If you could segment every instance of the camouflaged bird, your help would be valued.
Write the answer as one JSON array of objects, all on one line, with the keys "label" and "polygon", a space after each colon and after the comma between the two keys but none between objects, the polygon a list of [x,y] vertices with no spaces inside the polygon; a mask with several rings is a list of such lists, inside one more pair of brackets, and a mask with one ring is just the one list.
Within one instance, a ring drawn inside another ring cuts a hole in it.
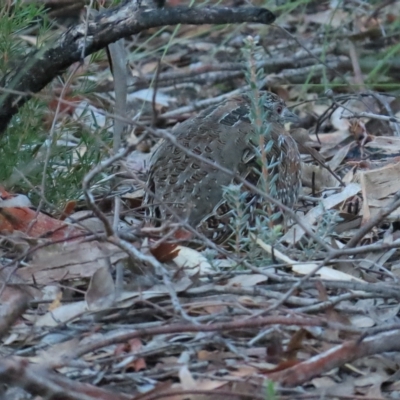
[{"label": "camouflaged bird", "polygon": [[[161,225],[162,222],[182,219],[202,233],[217,242],[226,237],[230,217],[230,213],[223,195],[223,187],[237,182],[232,174],[228,174],[215,167],[188,154],[181,148],[177,147],[165,138],[151,157],[144,205],[147,206],[147,215],[153,225]],[[179,145],[204,159],[221,166],[255,185],[259,185],[261,168],[259,153],[260,140],[256,138],[250,118],[251,101],[249,95],[243,94],[228,99],[209,107],[176,127],[172,133]],[[301,183],[300,156],[296,143],[286,131],[283,124],[290,121],[297,121],[298,117],[289,110],[283,100],[271,92],[264,91],[260,92],[267,122],[263,142],[269,149],[266,155],[268,165],[274,165],[269,171],[270,180],[276,181],[269,194],[291,208],[297,200]],[[262,196],[252,194],[245,199],[254,206],[245,208],[251,213],[257,208],[265,208],[266,204]]]}]

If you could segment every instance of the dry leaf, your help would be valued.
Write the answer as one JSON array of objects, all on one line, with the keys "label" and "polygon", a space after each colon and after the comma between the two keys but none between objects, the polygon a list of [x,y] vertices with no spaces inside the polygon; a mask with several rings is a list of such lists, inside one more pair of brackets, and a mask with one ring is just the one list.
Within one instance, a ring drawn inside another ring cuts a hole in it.
[{"label": "dry leaf", "polygon": [[123,259],[127,258],[127,255],[114,245],[92,241],[93,242],[78,243],[56,244],[39,249],[34,254],[31,261],[28,266],[18,269],[17,274],[22,278],[28,282],[45,285],[53,282],[57,282],[67,279],[73,279],[85,277],[91,277],[95,271],[103,267],[108,267],[110,262],[113,264]]},{"label": "dry leaf", "polygon": [[88,290],[85,295],[85,299],[88,305],[89,310],[99,310],[104,309],[110,307],[114,304],[116,296],[114,282],[110,272],[109,267],[104,266],[95,271],[90,281]]},{"label": "dry leaf", "polygon": [[[285,263],[295,272],[301,275],[307,275],[314,271],[319,266],[315,263],[309,262],[300,262],[293,260],[276,249],[274,249],[273,253],[276,259]],[[356,278],[352,276],[336,270],[327,267],[319,268],[315,275],[320,277],[323,279],[331,280],[356,281],[363,282],[363,280]],[[268,253],[272,255],[272,247],[264,242],[260,239],[256,238],[252,235],[257,244]]]},{"label": "dry leaf", "polygon": [[177,254],[173,259],[174,263],[180,268],[184,268],[187,273],[191,276],[196,275],[206,275],[214,271],[212,267],[205,257],[202,254],[195,250],[187,247],[181,246],[177,246],[176,250]]},{"label": "dry leaf", "polygon": [[[311,227],[324,212],[337,206],[345,201],[350,198],[356,195],[360,190],[360,185],[352,183],[345,187],[342,191],[338,193],[321,200],[321,204],[315,207],[308,212],[302,219],[303,223],[308,226]],[[297,223],[291,228],[289,229],[287,233],[283,236],[282,241],[295,244],[302,238],[305,232]]]}]

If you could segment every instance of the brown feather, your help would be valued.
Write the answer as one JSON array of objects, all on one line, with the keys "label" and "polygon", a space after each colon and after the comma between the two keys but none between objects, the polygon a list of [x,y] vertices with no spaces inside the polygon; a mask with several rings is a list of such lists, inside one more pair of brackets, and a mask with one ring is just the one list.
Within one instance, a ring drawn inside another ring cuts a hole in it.
[{"label": "brown feather", "polygon": [[[229,213],[223,198],[223,187],[233,183],[232,175],[225,173],[217,168],[194,158],[165,139],[157,149],[151,158],[148,185],[149,192],[145,197],[144,203],[150,206],[148,216],[161,222],[174,219],[173,214],[185,220],[192,226],[206,232],[209,237],[216,238],[229,222]],[[233,97],[207,109],[176,127],[173,132],[179,144],[205,159],[216,163],[257,185],[260,179],[253,169],[262,170],[256,160],[258,143],[254,143],[254,131],[249,117],[251,102],[247,95]],[[276,175],[276,190],[271,190],[270,194],[286,205],[290,207],[296,202],[301,184],[300,169],[300,156],[295,142],[286,131],[283,125],[285,121],[285,109],[289,113],[283,100],[269,92],[264,92],[266,99],[264,103],[265,111],[268,116],[268,131],[265,135],[265,146],[271,139],[273,143],[271,151],[266,154],[268,162],[276,162],[276,166],[270,170],[269,174]],[[253,194],[247,201],[265,203],[260,199],[255,199]]]}]

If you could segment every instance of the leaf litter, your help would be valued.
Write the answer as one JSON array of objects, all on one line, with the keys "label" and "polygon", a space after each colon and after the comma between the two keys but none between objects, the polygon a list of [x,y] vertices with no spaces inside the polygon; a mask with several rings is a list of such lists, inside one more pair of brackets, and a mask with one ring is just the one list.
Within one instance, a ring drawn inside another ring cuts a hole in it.
[{"label": "leaf litter", "polygon": [[[253,24],[220,28],[208,26],[155,29],[127,41],[133,50],[129,57],[132,74],[128,97],[129,118],[141,123],[127,134],[126,142],[141,140],[144,130],[140,124],[165,132],[207,105],[245,85],[240,48],[248,35],[259,36],[265,64],[266,86],[280,95],[301,115],[301,126],[290,127],[302,153],[303,193],[293,217],[278,239],[250,234],[245,246],[220,248],[207,242],[193,248],[180,244],[166,250],[164,263],[152,257],[140,207],[149,158],[159,140],[148,136],[120,164],[118,185],[114,185],[115,169],[98,170],[101,177],[91,189],[104,220],[82,198],[66,199],[81,209],[68,215],[68,221],[31,208],[29,200],[1,191],[0,225],[2,234],[1,315],[0,331],[3,339],[2,378],[11,377],[2,395],[19,399],[14,387],[23,388],[25,398],[50,398],[62,390],[66,399],[136,399],[265,398],[270,389],[275,398],[397,398],[399,390],[398,256],[399,168],[398,111],[393,97],[342,90],[324,96],[321,91],[323,75],[314,65],[323,52],[320,35],[334,41],[355,40],[360,60],[368,59],[370,49],[381,48],[381,33],[370,36],[380,26],[392,31],[394,9],[364,3],[353,9],[333,2],[309,2],[302,8],[294,6],[289,12],[278,12],[278,24],[295,33],[295,40],[277,28],[261,28]],[[65,139],[57,145],[77,146],[68,134],[68,124],[76,123],[94,133],[102,129],[112,133],[112,117],[109,112],[116,100],[108,67],[95,63],[81,66],[100,89],[87,96],[80,95],[62,117],[51,113]],[[338,55],[333,47],[326,50],[323,66],[328,77],[352,82],[357,70],[346,46]],[[111,203],[116,197],[122,201],[115,239],[110,240],[105,221],[114,224]],[[76,166],[89,148],[79,144],[73,161]],[[393,82],[396,77],[391,69],[381,71],[382,81]],[[71,86],[78,89],[82,78],[75,73]],[[163,60],[159,61],[164,45],[167,51]],[[118,265],[122,267],[122,280],[118,275]],[[109,149],[104,142],[104,159]],[[366,68],[362,79],[369,78]]]}]

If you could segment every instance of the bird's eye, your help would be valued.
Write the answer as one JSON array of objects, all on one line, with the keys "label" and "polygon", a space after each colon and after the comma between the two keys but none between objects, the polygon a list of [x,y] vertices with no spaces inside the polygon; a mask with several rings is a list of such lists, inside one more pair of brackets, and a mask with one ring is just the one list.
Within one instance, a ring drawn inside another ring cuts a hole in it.
[{"label": "bird's eye", "polygon": [[276,111],[278,114],[281,114],[283,110],[283,107],[281,106],[277,106]]}]

